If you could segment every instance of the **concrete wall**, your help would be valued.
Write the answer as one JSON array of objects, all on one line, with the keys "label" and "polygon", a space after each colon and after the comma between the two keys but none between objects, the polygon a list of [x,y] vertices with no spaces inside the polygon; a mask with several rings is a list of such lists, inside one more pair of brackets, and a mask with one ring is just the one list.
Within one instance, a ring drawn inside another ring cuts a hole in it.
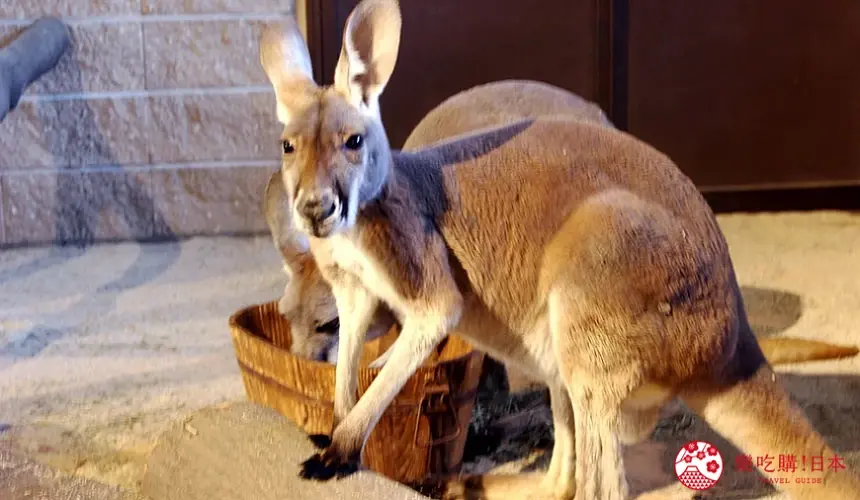
[{"label": "concrete wall", "polygon": [[61,16],[70,27],[74,44],[56,68],[31,87],[22,102],[0,125],[0,246],[70,241],[88,243],[97,241],[159,238],[197,234],[245,233],[266,230],[259,208],[261,191],[270,172],[277,167],[279,130],[274,115],[274,98],[258,61],[257,38],[262,25],[279,22],[293,10],[293,0],[1,0],[0,5],[0,45],[43,14]]}]

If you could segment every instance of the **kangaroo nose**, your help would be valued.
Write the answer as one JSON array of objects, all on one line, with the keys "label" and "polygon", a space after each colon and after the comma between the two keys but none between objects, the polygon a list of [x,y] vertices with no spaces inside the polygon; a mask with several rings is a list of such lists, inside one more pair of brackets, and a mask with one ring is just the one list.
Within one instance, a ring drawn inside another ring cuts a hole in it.
[{"label": "kangaroo nose", "polygon": [[312,221],[321,221],[331,216],[335,210],[335,201],[333,196],[325,193],[324,195],[307,197],[303,200],[300,211],[303,216]]}]

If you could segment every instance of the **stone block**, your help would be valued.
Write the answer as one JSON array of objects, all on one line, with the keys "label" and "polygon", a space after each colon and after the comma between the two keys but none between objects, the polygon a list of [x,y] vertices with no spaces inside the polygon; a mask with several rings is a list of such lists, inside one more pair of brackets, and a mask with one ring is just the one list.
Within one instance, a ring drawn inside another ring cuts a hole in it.
[{"label": "stone block", "polygon": [[144,26],[146,59],[146,85],[150,89],[216,87],[259,85],[269,85],[259,60],[259,39],[261,30],[265,25],[277,24],[276,21],[231,20],[229,21],[169,22],[148,23]]},{"label": "stone block", "polygon": [[88,171],[68,170],[53,172],[18,172],[4,174],[0,179],[3,196],[3,219],[6,244],[70,242],[85,243],[150,237],[153,233],[153,203],[151,193],[151,172],[147,170],[129,172],[117,169],[105,171]]},{"label": "stone block", "polygon": [[283,13],[292,12],[294,5],[294,0],[260,0],[252,2],[241,0],[142,0],[142,13],[147,14],[207,13],[231,13],[235,12],[250,13]]},{"label": "stone block", "polygon": [[236,234],[265,232],[267,228],[261,209],[263,193],[270,174],[277,169],[277,164],[266,166],[240,166],[209,168],[160,168],[153,171],[153,193],[156,213],[164,219],[166,228],[178,235],[201,234]]},{"label": "stone block", "polygon": [[[70,0],[3,0],[0,4],[0,18],[7,19],[33,19],[41,16],[48,15],[67,17],[109,16],[110,15],[127,15],[139,13],[141,8],[141,0],[98,0],[92,1]],[[239,0],[232,0],[239,4]]]},{"label": "stone block", "polygon": [[370,471],[360,471],[343,479],[324,482],[305,480],[298,477],[298,465],[316,451],[307,436],[285,418],[270,410],[251,403],[241,402],[218,408],[207,408],[176,424],[161,436],[148,461],[141,487],[142,493],[153,500],[205,500],[220,498],[235,500],[332,499],[373,500],[381,499],[400,500],[422,500],[427,498],[396,482]]},{"label": "stone block", "polygon": [[180,163],[200,161],[265,160],[275,161],[280,158],[279,139],[282,129],[278,124],[275,114],[275,100],[273,92],[221,93],[217,94],[156,97],[149,98],[152,116],[149,140],[152,163]]},{"label": "stone block", "polygon": [[149,117],[148,103],[146,99],[74,99],[50,101],[24,101],[0,123],[0,170],[23,169],[33,167],[48,167],[107,166],[121,164],[148,164],[149,139],[146,134]]},{"label": "stone block", "polygon": [[79,499],[94,500],[144,500],[144,498],[133,492],[82,478],[65,476],[45,466],[21,456],[13,454],[7,450],[0,449],[0,498],[6,499],[63,500]]}]

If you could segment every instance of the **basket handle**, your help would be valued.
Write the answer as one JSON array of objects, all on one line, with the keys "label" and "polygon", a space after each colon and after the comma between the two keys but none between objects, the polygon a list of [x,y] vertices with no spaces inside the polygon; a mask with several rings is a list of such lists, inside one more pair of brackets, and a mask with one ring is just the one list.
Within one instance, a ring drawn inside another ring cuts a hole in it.
[{"label": "basket handle", "polygon": [[[447,385],[437,385],[435,386],[430,386],[423,394],[419,404],[419,410],[416,415],[413,438],[415,445],[422,447],[432,447],[450,442],[458,438],[462,432],[462,426],[458,418],[456,410],[450,396],[450,387]],[[447,411],[453,419],[456,425],[455,431],[448,435],[430,441],[422,442],[419,435],[420,423],[421,416],[430,413],[442,413]]]}]

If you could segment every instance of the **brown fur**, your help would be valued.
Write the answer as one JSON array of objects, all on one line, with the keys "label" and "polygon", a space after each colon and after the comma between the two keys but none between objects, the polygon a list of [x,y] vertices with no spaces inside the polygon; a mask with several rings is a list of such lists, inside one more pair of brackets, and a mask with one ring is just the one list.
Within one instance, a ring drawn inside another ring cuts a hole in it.
[{"label": "brown fur", "polygon": [[555,86],[540,82],[525,80],[505,80],[477,86],[455,94],[430,111],[419,123],[406,139],[402,149],[408,151],[419,149],[441,141],[476,132],[484,129],[512,123],[526,118],[558,116],[586,121],[611,127],[613,126],[599,106],[575,94]]},{"label": "brown fur", "polygon": [[[333,291],[341,317],[341,346],[338,357],[335,425],[330,446],[303,464],[302,477],[321,479],[350,473],[379,416],[431,351],[453,329],[493,356],[538,374],[550,388],[556,439],[549,470],[538,486],[529,478],[511,478],[500,487],[487,477],[476,492],[467,483],[451,483],[448,495],[481,494],[488,498],[549,498],[620,499],[629,497],[619,446],[642,439],[654,426],[659,407],[678,394],[722,434],[747,453],[833,454],[776,380],[748,324],[726,242],[709,207],[688,178],[664,154],[625,133],[585,121],[556,118],[526,119],[412,153],[390,152],[379,115],[378,99],[393,70],[399,46],[400,16],[396,0],[363,0],[348,17],[334,87],[319,88],[310,81],[307,48],[296,40],[294,25],[285,39],[269,33],[262,41],[262,60],[276,91],[286,140],[297,147],[284,156],[282,171],[299,232],[308,238],[312,254]],[[394,310],[403,326],[389,359],[361,399],[355,400],[355,370],[365,333],[380,302]],[[782,485],[797,498],[860,498],[858,479],[846,471],[821,475],[824,483],[814,490],[793,484]],[[331,194],[324,210],[307,215],[309,202]],[[365,142],[350,148],[349,134],[361,134]],[[288,56],[271,59],[278,49]]]},{"label": "brown fur", "polygon": [[[429,112],[418,124],[404,144],[404,150],[414,150],[451,137],[533,116],[559,115],[611,125],[597,105],[565,90],[541,82],[510,80],[481,85],[456,94]],[[279,173],[274,173],[266,186],[264,211],[276,246],[282,255],[288,276],[295,275],[288,282],[279,305],[281,313],[290,321],[293,341],[292,352],[313,359],[336,361],[337,337],[330,334],[314,332],[317,326],[329,323],[338,316],[334,298],[329,287],[309,253],[306,240],[297,235],[292,227],[288,198],[284,192]],[[372,332],[368,332],[368,340],[387,331],[396,320],[385,307],[380,307]],[[386,358],[381,358],[373,366],[380,366]]]},{"label": "brown fur", "polygon": [[[563,116],[613,127],[597,105],[563,89],[545,83],[523,80],[506,80],[473,87],[448,98],[426,115],[407,138],[402,150],[411,151],[487,128],[511,123],[525,118],[545,116]],[[271,177],[267,189],[267,219],[272,233],[284,257],[288,270],[294,259],[302,271],[296,275],[301,284],[294,282],[292,289],[288,284],[281,302],[281,312],[292,322],[293,352],[314,359],[336,360],[337,337],[326,333],[314,333],[314,327],[331,322],[338,314],[331,290],[308,252],[306,243],[298,244],[288,238],[296,238],[290,223],[289,208],[278,172]],[[840,346],[811,340],[787,338],[769,338],[760,340],[761,346],[770,363],[778,364],[852,356],[858,353],[857,348]],[[386,307],[381,307],[373,331],[368,333],[368,340],[387,331],[395,320]]]}]

